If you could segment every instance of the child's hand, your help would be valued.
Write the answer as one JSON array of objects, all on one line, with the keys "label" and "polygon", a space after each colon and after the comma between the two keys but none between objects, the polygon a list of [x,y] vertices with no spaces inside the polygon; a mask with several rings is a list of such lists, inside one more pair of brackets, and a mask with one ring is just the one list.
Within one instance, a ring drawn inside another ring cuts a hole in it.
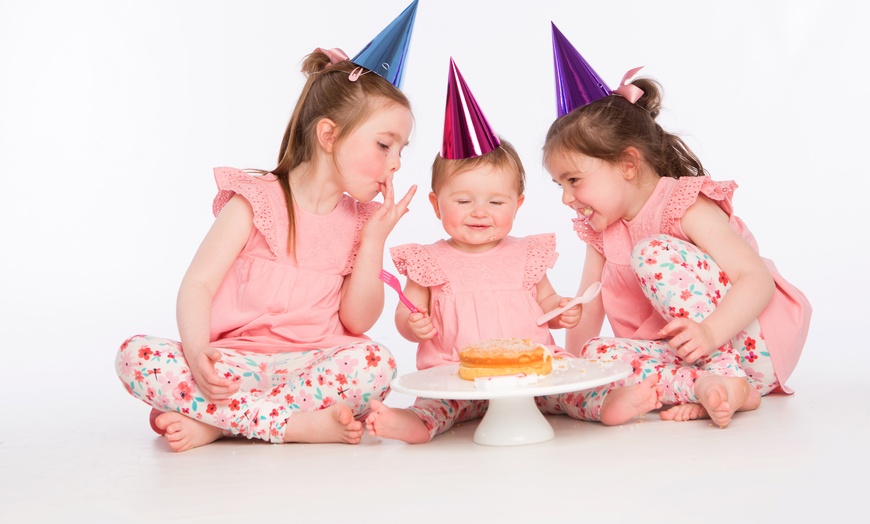
[{"label": "child's hand", "polygon": [[[577,304],[560,314],[558,318],[558,326],[562,328],[569,329],[576,327],[579,323],[582,315],[582,304]],[[560,299],[558,307],[564,307],[572,299],[570,298],[564,297]]]},{"label": "child's hand", "polygon": [[362,233],[363,237],[376,239],[383,244],[387,237],[402,216],[407,213],[410,202],[417,190],[417,186],[413,185],[399,202],[394,202],[394,188],[391,174],[381,188],[384,199],[383,205],[374,212],[369,218],[363,228]]},{"label": "child's hand", "polygon": [[199,390],[211,401],[221,404],[228,402],[230,397],[238,391],[240,387],[238,383],[217,374],[214,364],[220,360],[222,356],[219,350],[212,348],[202,351],[194,351],[192,355],[185,354],[189,364],[191,373]]},{"label": "child's hand", "polygon": [[658,338],[669,338],[668,344],[680,358],[687,362],[692,363],[708,355],[718,349],[714,342],[713,334],[705,324],[696,322],[686,318],[676,318],[670,322],[659,331]]},{"label": "child's hand", "polygon": [[432,339],[437,335],[437,331],[433,325],[426,309],[418,306],[418,312],[412,313],[408,316],[408,325],[413,335],[421,342]]}]

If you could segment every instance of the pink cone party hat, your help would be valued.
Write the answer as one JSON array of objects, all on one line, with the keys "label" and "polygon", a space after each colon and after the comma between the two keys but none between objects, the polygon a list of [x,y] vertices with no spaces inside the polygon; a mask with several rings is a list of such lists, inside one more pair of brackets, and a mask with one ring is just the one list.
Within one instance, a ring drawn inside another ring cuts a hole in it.
[{"label": "pink cone party hat", "polygon": [[477,103],[455,63],[451,57],[449,73],[441,157],[447,159],[461,159],[477,157],[490,152],[499,146],[500,142]]},{"label": "pink cone party hat", "polygon": [[558,117],[562,117],[577,108],[583,106],[610,95],[613,92],[551,21],[555,74],[557,111]]},{"label": "pink cone party hat", "polygon": [[416,15],[418,0],[414,0],[410,5],[355,56],[350,61],[371,71],[386,79],[401,90],[404,74],[404,68]]}]

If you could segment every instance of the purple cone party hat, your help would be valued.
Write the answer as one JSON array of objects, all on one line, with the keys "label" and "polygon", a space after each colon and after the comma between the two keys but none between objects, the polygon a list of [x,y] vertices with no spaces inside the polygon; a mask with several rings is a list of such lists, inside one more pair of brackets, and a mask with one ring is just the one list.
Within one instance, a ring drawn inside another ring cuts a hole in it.
[{"label": "purple cone party hat", "polygon": [[610,95],[613,92],[551,21],[554,59],[557,109],[558,117],[563,116],[578,108]]},{"label": "purple cone party hat", "polygon": [[414,0],[408,7],[355,56],[350,61],[371,71],[386,79],[401,90],[404,74],[404,68],[416,14],[418,0]]},{"label": "purple cone party hat", "polygon": [[499,146],[500,142],[477,103],[455,63],[451,57],[449,73],[441,157],[447,159],[461,159],[477,157],[490,152]]}]

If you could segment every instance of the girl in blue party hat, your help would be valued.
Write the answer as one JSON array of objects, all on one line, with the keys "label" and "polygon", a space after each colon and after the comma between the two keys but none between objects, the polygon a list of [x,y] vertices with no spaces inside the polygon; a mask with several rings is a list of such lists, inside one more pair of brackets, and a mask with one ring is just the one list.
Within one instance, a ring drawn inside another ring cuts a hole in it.
[{"label": "girl in blue party hat", "polygon": [[[552,25],[558,116],[548,131],[544,149],[544,165],[562,191],[562,202],[576,211],[575,231],[588,246],[580,289],[597,280],[603,283],[600,298],[584,307],[580,324],[566,336],[568,350],[581,356],[609,356],[630,362],[638,379],[660,373],[664,404],[674,406],[660,413],[663,420],[685,420],[708,417],[721,428],[727,425],[736,411],[756,409],[762,396],[776,390],[791,392],[785,384],[798,360],[808,332],[811,308],[805,296],[781,276],[772,262],[759,256],[754,237],[732,209],[735,182],[716,182],[708,177],[699,159],[680,138],[662,129],[655,121],[661,107],[661,87],[651,79],[630,80],[637,70],[628,71],[621,85],[612,92],[556,27]],[[617,338],[596,338],[606,315]]]},{"label": "girl in blue party hat", "polygon": [[[129,393],[152,406],[152,428],[164,435],[173,451],[182,451],[206,444],[224,436],[241,436],[273,442],[359,442],[363,432],[362,419],[372,401],[386,397],[396,364],[388,349],[363,334],[377,321],[383,306],[383,284],[378,280],[387,236],[406,211],[415,187],[396,203],[392,181],[412,129],[411,105],[399,88],[416,8],[416,1],[352,60],[338,49],[317,49],[306,58],[301,69],[308,77],[284,135],[276,168],[253,175],[234,168],[215,168],[218,193],[214,201],[215,220],[181,282],[176,311],[181,342],[144,335],[133,336],[122,345],[116,359],[117,373]],[[371,202],[380,193],[384,204]]]}]

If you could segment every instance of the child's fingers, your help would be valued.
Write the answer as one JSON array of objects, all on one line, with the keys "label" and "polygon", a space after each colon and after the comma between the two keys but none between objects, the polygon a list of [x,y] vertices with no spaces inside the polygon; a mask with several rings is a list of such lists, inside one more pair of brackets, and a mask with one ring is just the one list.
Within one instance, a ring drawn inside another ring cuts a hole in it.
[{"label": "child's fingers", "polygon": [[395,191],[393,183],[393,178],[390,174],[385,180],[383,184],[382,193],[384,198],[383,207],[389,209],[393,207],[395,203]]},{"label": "child's fingers", "polygon": [[213,349],[213,350],[206,353],[206,355],[212,363],[216,363],[220,361],[222,357],[222,353],[218,350],[217,349]]},{"label": "child's fingers", "polygon": [[215,390],[219,388],[226,388],[230,390],[238,389],[238,385],[231,380],[218,374],[215,368],[215,363],[220,361],[222,357],[221,351],[215,350],[203,354],[204,359],[200,360],[200,365],[203,384],[199,386],[205,389]]},{"label": "child's fingers", "polygon": [[418,340],[423,341],[430,340],[436,336],[437,332],[432,324],[428,322],[428,324],[421,326],[416,335]]},{"label": "child's fingers", "polygon": [[685,330],[686,327],[683,319],[678,318],[671,321],[661,328],[658,334],[658,338],[670,338],[672,339],[676,337]]},{"label": "child's fingers", "polygon": [[415,184],[410,187],[408,191],[396,205],[396,207],[402,211],[406,211],[409,205],[417,190],[418,186]]},{"label": "child's fingers", "polygon": [[233,392],[238,390],[238,384],[231,380],[220,376],[213,372],[204,374],[205,385],[209,390],[214,392],[219,390]]},{"label": "child's fingers", "polygon": [[694,362],[701,357],[702,347],[700,343],[696,340],[690,338],[685,340],[676,352],[679,357],[688,362]]}]

